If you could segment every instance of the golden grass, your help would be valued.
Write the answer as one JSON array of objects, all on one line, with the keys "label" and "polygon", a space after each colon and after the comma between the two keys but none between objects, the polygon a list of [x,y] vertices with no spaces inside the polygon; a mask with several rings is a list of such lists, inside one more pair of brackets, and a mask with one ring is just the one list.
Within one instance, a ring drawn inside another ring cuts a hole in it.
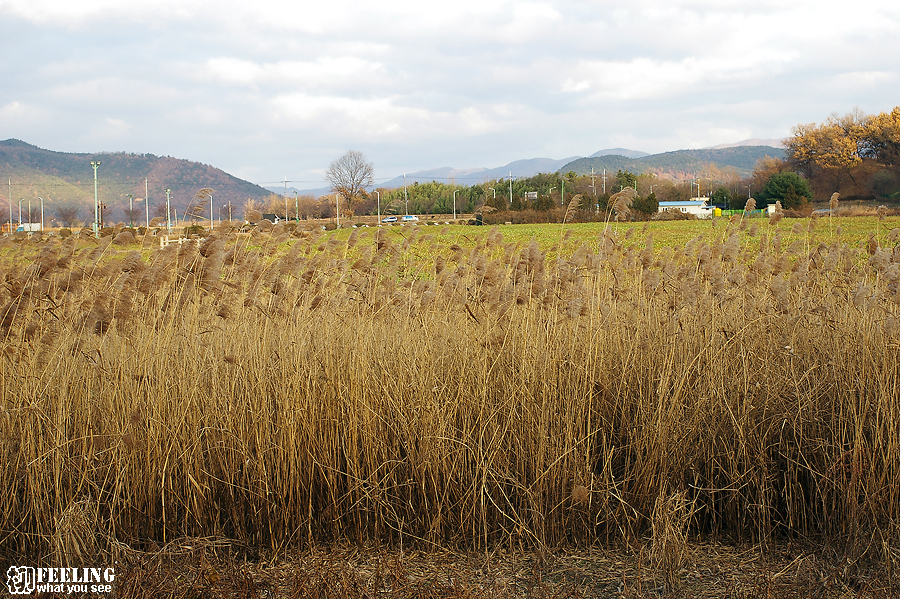
[{"label": "golden grass", "polygon": [[[871,255],[836,237],[813,246],[808,228],[783,240],[777,229],[749,230],[745,222],[711,228],[705,238],[654,250],[654,239],[629,241],[623,231],[598,225],[589,244],[565,236],[555,251],[532,242],[507,242],[499,229],[477,234],[467,228],[464,246],[420,227],[339,236],[313,231],[255,233],[241,238],[224,231],[204,240],[153,251],[146,260],[134,246],[78,241],[5,244],[0,320],[4,340],[0,376],[0,551],[7,555],[74,556],[91,548],[106,553],[164,545],[180,537],[227,537],[253,547],[275,550],[327,541],[480,548],[628,541],[650,535],[677,550],[687,534],[717,535],[763,543],[780,536],[824,536],[846,550],[887,560],[896,548],[900,518],[900,367],[900,250],[879,244]],[[660,556],[662,567],[677,569],[677,555]]]}]

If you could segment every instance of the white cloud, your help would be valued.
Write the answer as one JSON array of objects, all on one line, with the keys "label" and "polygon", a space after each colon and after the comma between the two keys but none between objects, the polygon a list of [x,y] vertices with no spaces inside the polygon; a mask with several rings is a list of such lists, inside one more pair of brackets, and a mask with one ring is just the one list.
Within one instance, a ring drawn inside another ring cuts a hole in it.
[{"label": "white cloud", "polygon": [[501,130],[512,122],[520,121],[522,111],[508,105],[501,104],[483,107],[468,106],[454,112],[440,111],[402,104],[397,97],[384,97],[357,99],[333,96],[315,96],[303,93],[279,95],[270,102],[274,110],[273,117],[282,124],[303,129],[313,126],[336,138],[351,139],[355,137],[368,142],[380,142],[386,139],[408,142],[420,142],[446,135],[451,131],[453,136],[465,135],[469,136],[487,134]]},{"label": "white cloud", "polygon": [[307,171],[332,160],[336,147],[369,146],[373,159],[411,170],[442,164],[494,166],[519,157],[571,155],[617,145],[650,151],[734,141],[727,138],[777,137],[799,122],[820,121],[832,112],[890,110],[900,71],[900,5],[886,0],[858,0],[851,9],[835,3],[725,0],[636,0],[632,2],[557,0],[460,0],[448,6],[397,0],[374,4],[348,0],[319,3],[248,2],[201,0],[0,0],[0,51],[16,59],[0,62],[0,126],[25,140],[39,136],[46,147],[71,148],[75,141],[199,159],[269,179],[289,173],[299,137]]},{"label": "white cloud", "polygon": [[315,87],[321,89],[360,89],[374,84],[387,76],[383,65],[353,56],[323,57],[314,62],[298,61],[282,61],[271,63],[261,63],[239,58],[211,58],[200,70],[200,77],[207,77],[229,85],[250,86],[283,86]]},{"label": "white cloud", "polygon": [[562,91],[567,92],[578,92],[587,90],[591,88],[591,83],[588,79],[583,79],[579,81],[575,81],[571,79],[568,79],[563,82],[562,87]]},{"label": "white cloud", "polygon": [[12,101],[0,107],[0,122],[10,123],[15,120],[30,119],[38,117],[41,112],[18,101]]},{"label": "white cloud", "polygon": [[137,19],[154,17],[158,19],[188,19],[196,15],[209,2],[204,0],[134,0],[125,3],[115,0],[81,0],[74,2],[67,0],[0,0],[0,14],[4,13],[23,18],[29,22],[41,24],[55,24],[74,27],[89,25],[90,22],[111,17]]},{"label": "white cloud", "polygon": [[130,125],[125,121],[121,119],[111,118],[106,118],[102,123],[94,127],[91,132],[93,137],[107,141],[115,141],[124,138],[132,129]]}]

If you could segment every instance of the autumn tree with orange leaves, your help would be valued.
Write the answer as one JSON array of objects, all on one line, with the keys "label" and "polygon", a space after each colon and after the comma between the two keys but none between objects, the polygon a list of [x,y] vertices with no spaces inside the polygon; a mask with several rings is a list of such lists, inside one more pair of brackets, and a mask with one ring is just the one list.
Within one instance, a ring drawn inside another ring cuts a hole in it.
[{"label": "autumn tree with orange leaves", "polygon": [[843,198],[852,199],[891,198],[900,197],[900,107],[895,107],[891,112],[871,116],[856,110],[842,117],[832,115],[824,123],[797,125],[792,130],[792,137],[785,141],[788,164],[810,181],[815,196],[822,200],[837,190]]}]

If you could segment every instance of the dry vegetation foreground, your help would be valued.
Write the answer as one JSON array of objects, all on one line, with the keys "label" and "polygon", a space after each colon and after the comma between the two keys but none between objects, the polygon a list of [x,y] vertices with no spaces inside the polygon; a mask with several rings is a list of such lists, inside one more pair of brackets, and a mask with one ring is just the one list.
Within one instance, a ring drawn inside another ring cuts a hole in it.
[{"label": "dry vegetation foreground", "polygon": [[508,552],[500,548],[481,554],[458,554],[444,550],[412,551],[363,550],[343,546],[307,551],[287,559],[249,561],[224,557],[231,550],[220,543],[199,553],[204,541],[195,539],[189,547],[181,550],[177,544],[132,564],[119,582],[118,597],[153,597],[354,598],[386,598],[503,599],[522,598],[561,599],[618,598],[639,599],[665,597],[694,598],[778,598],[841,597],[891,598],[900,596],[900,585],[895,577],[876,568],[860,568],[857,564],[789,543],[773,551],[693,543],[685,552],[684,565],[679,569],[677,585],[671,586],[643,549],[569,549],[552,552]]},{"label": "dry vegetation foreground", "polygon": [[[461,227],[273,231],[238,235],[224,228],[203,239],[156,250],[149,237],[2,242],[0,413],[0,554],[5,564],[66,565],[120,563],[120,596],[557,597],[699,595],[896,596],[900,543],[900,231],[875,218],[767,224],[671,222],[645,227]],[[755,547],[744,553],[700,538]],[[387,547],[361,553],[339,547]]]}]

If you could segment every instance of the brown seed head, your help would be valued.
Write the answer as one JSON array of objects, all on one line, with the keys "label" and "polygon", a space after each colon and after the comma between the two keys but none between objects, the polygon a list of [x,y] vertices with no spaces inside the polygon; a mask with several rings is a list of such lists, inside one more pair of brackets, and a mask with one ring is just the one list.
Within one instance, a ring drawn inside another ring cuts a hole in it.
[{"label": "brown seed head", "polygon": [[834,192],[836,193],[833,193],[829,202],[829,206],[832,211],[836,210],[838,206],[838,200],[840,196],[839,192]]},{"label": "brown seed head", "polygon": [[588,503],[590,498],[590,492],[585,486],[581,485],[575,485],[572,491],[572,499],[573,503],[583,505]]}]

